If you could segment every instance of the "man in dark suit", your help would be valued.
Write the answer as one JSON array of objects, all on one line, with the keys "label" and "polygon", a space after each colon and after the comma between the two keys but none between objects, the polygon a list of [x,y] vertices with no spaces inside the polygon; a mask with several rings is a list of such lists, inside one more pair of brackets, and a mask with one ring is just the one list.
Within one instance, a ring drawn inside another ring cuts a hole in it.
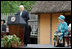
[{"label": "man in dark suit", "polygon": [[19,15],[24,19],[26,23],[25,28],[24,41],[24,45],[26,45],[26,47],[29,42],[29,27],[28,26],[29,14],[28,12],[24,10],[24,6],[22,5],[20,5],[19,9],[21,10],[17,12],[17,15]]},{"label": "man in dark suit", "polygon": [[5,22],[5,20],[1,20],[1,33],[4,32],[6,32],[6,24],[4,24]]}]

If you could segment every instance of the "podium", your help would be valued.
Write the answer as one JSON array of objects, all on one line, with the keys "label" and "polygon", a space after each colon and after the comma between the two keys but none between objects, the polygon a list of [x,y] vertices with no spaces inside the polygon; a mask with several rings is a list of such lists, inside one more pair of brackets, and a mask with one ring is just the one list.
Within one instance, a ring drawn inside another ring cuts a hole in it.
[{"label": "podium", "polygon": [[25,25],[26,23],[22,17],[18,15],[14,15],[16,16],[9,16],[8,18],[8,22],[7,23],[9,27],[9,34],[11,35],[15,34],[18,38],[19,37],[22,42],[24,42],[24,37],[25,29]]}]

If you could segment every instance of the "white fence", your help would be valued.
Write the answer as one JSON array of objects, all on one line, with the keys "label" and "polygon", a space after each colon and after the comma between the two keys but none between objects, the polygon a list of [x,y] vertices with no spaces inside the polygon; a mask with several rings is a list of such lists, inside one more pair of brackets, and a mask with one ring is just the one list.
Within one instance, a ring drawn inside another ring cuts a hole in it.
[{"label": "white fence", "polygon": [[[29,14],[30,18],[30,20],[28,22],[29,25],[31,26],[32,30],[31,34],[29,35],[33,36],[37,36],[38,34],[38,16],[33,14]],[[1,19],[4,19],[7,23],[8,17],[9,16],[14,16],[15,13],[1,13]]]}]

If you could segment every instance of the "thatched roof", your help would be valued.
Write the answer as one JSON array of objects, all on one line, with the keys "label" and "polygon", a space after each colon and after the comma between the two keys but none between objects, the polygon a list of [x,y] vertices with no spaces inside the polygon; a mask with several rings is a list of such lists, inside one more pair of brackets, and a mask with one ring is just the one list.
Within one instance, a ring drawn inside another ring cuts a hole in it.
[{"label": "thatched roof", "polygon": [[71,1],[37,1],[33,7],[31,11],[31,13],[37,14],[40,13],[50,13],[63,12],[68,12],[69,11],[70,13],[71,9]]}]

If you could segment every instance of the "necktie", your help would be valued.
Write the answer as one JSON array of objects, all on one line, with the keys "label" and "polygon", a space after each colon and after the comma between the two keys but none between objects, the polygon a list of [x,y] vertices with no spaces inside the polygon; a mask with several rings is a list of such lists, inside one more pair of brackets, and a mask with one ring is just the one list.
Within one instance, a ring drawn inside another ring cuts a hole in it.
[{"label": "necktie", "polygon": [[22,14],[22,12],[20,12],[20,17]]}]

